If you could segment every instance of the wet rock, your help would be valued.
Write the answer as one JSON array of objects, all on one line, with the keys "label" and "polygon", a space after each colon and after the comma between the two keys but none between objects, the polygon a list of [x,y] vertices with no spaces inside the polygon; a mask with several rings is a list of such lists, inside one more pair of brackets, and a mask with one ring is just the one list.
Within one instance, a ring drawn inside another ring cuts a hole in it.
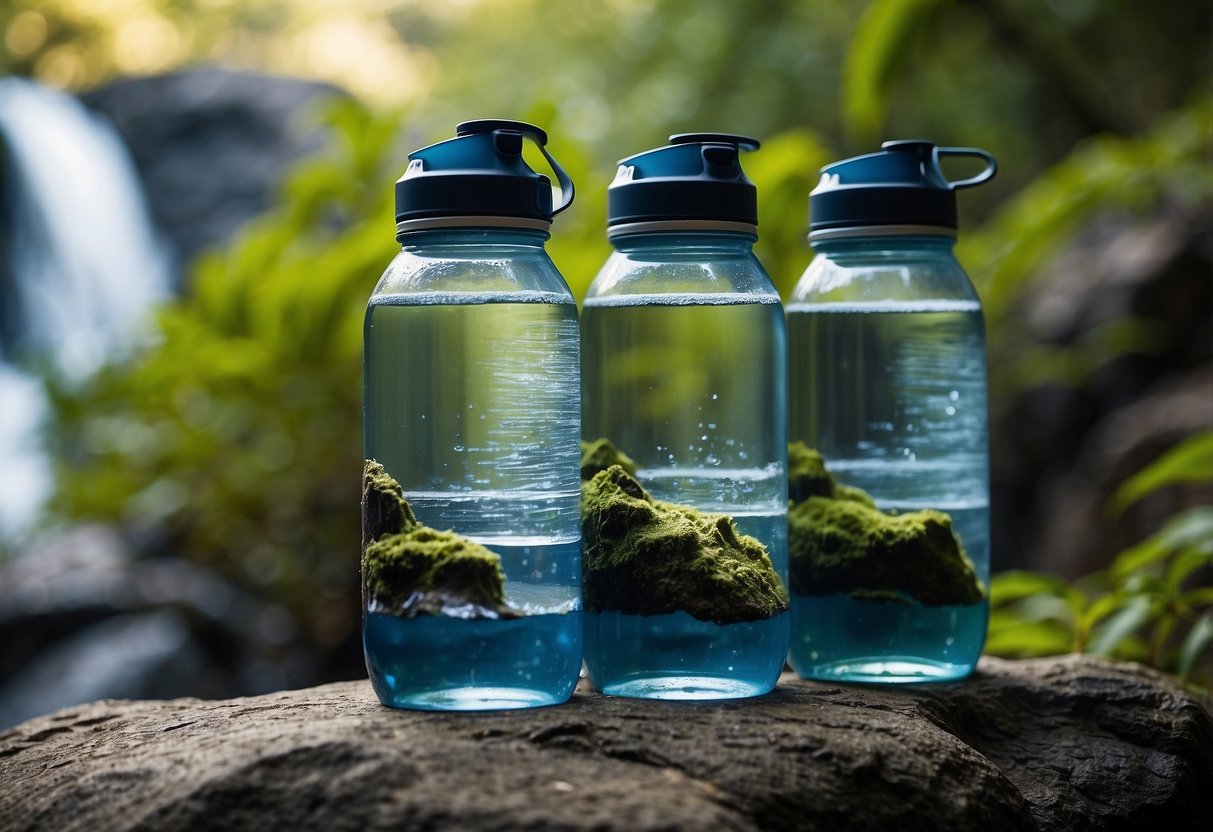
[{"label": "wet rock", "polygon": [[[241,692],[273,690],[291,682],[281,668],[280,618],[288,613],[255,600],[203,567],[170,557],[135,559],[121,536],[104,526],[83,526],[43,539],[0,567],[0,728],[59,707],[106,697],[231,696]],[[302,668],[302,679],[316,679],[315,675]]]},{"label": "wet rock", "polygon": [[861,489],[841,484],[827,469],[823,455],[818,451],[807,446],[803,441],[797,440],[788,444],[788,474],[789,500],[793,503],[799,503],[811,497],[820,497],[847,500],[860,503],[871,508],[875,508],[875,503],[869,495]]},{"label": "wet rock", "polygon": [[731,517],[704,513],[691,507],[655,500],[620,465],[613,465],[582,485],[583,551],[583,591],[586,610],[642,615],[662,615],[681,610],[703,621],[726,624],[767,619],[788,610],[788,596],[763,545],[757,539],[739,533]]},{"label": "wet rock", "polygon": [[511,614],[505,603],[505,576],[500,556],[487,548],[452,531],[441,531],[422,525],[414,515],[398,481],[392,478],[378,461],[367,460],[365,464],[362,497],[364,536],[362,575],[369,610],[407,617],[428,614],[456,614],[462,617],[497,617]]},{"label": "wet rock", "polygon": [[798,441],[789,445],[789,495],[795,503],[788,511],[791,590],[796,594],[821,596],[845,593],[852,597],[890,602],[932,605],[974,604],[985,598],[985,590],[952,527],[950,516],[935,510],[922,510],[892,515],[879,511],[870,495],[858,488],[839,483],[827,468],[821,454]]},{"label": "wet rock", "polygon": [[0,692],[0,726],[9,726],[56,709],[104,698],[141,698],[159,695],[179,696],[189,688],[182,681],[204,676],[207,658],[196,642],[187,621],[170,608],[145,613],[117,615],[83,628],[52,644],[35,656]]},{"label": "wet rock", "polygon": [[855,597],[931,605],[975,604],[986,596],[974,566],[953,532],[949,515],[933,510],[921,510],[893,516],[851,500],[812,497],[789,510],[789,548],[792,591],[802,595],[830,595],[844,592]]},{"label": "wet rock", "polygon": [[635,462],[626,454],[618,450],[608,439],[600,438],[591,442],[581,441],[581,461],[580,476],[583,481],[589,481],[599,472],[607,469],[612,465],[618,465],[629,475],[635,477],[636,473]]},{"label": "wet rock", "polygon": [[1207,780],[1213,768],[1213,724],[1207,706],[1161,675],[1138,666],[1073,656],[1018,662],[983,659],[976,676],[963,683],[895,689],[829,685],[785,677],[774,693],[754,700],[698,705],[613,698],[579,691],[566,706],[524,711],[468,715],[398,711],[381,707],[365,680],[229,701],[102,702],[29,721],[0,736],[0,759],[7,781],[0,793],[0,828],[185,830],[276,827],[302,830],[411,828],[656,830],[729,829],[1085,830],[1203,828],[1213,804]]}]

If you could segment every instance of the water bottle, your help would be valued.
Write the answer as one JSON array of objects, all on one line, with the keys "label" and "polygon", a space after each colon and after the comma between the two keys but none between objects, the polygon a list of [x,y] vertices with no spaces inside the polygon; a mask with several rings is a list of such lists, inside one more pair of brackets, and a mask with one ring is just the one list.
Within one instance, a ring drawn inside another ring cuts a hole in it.
[{"label": "water bottle", "polygon": [[590,443],[609,442],[622,464],[616,467],[585,470],[583,579],[586,599],[585,658],[592,683],[603,693],[643,698],[720,699],[760,695],[772,689],[786,660],[788,631],[786,528],[786,333],[780,298],[751,248],[757,237],[756,189],[740,169],[739,153],[759,148],[753,139],[723,134],[672,135],[669,145],[622,160],[608,194],[608,236],[615,249],[589,289],[583,305],[583,438]]},{"label": "water bottle", "polygon": [[[544,249],[552,219],[573,200],[572,182],[547,151],[544,131],[523,122],[490,120],[459,124],[456,137],[415,151],[396,187],[397,238],[402,245],[369,298],[364,327],[365,387],[363,522],[364,649],[370,680],[384,705],[414,709],[473,710],[542,706],[566,701],[581,667],[579,466],[580,392],[578,320],[574,297]],[[561,183],[561,203],[554,207],[551,180],[531,169],[521,155],[527,138],[537,144]]]},{"label": "water bottle", "polygon": [[[979,149],[938,147],[927,141],[892,141],[877,152],[827,165],[810,197],[810,242],[816,255],[795,288],[788,306],[792,504],[790,520],[793,667],[805,677],[858,682],[911,682],[962,678],[972,671],[983,647],[988,617],[989,521],[987,389],[984,324],[979,296],[952,253],[957,229],[956,190],[987,182],[997,170],[993,157]],[[950,182],[939,165],[944,157],[976,157],[986,163],[981,174]]]}]

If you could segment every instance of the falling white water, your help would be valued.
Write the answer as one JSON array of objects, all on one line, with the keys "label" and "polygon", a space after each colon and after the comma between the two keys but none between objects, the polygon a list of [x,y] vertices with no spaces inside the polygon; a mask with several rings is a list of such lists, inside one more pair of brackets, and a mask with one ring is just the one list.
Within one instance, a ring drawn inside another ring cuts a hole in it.
[{"label": "falling white water", "polygon": [[113,128],[68,95],[20,79],[4,79],[0,81],[0,131],[6,226],[0,231],[9,259],[7,274],[13,284],[0,287],[0,320],[10,329],[10,353],[0,351],[0,538],[25,532],[52,488],[50,469],[36,434],[47,407],[40,383],[14,363],[29,356],[52,362],[69,378],[80,380],[138,340],[150,306],[171,293],[173,265],[168,249],[157,240],[133,164]]}]

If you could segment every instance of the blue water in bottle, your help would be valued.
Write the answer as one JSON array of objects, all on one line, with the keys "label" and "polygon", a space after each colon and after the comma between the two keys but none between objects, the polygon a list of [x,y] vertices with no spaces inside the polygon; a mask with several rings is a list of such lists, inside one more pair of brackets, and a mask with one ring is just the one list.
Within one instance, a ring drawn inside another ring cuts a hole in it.
[{"label": "blue water in bottle", "polygon": [[[418,151],[397,190],[402,250],[383,275],[370,300],[365,321],[365,454],[396,480],[419,523],[479,543],[499,557],[504,577],[504,609],[490,610],[453,600],[414,616],[367,591],[363,638],[369,676],[382,702],[395,707],[444,710],[476,710],[551,705],[568,699],[581,667],[579,432],[580,428],[579,331],[575,301],[543,248],[552,213],[550,186],[521,161],[522,136],[543,137],[538,129],[512,121],[461,125],[459,138]],[[482,181],[491,176],[527,197],[511,204],[487,205]],[[525,204],[533,213],[500,216]]]},{"label": "blue water in bottle", "polygon": [[[980,183],[993,174],[993,161],[981,152],[907,142],[886,144],[883,152],[829,166],[811,200],[813,231],[810,238],[817,255],[795,289],[787,309],[789,336],[789,436],[819,451],[837,481],[866,490],[881,511],[894,514],[929,509],[945,512],[983,588],[988,585],[990,560],[987,390],[984,323],[977,293],[952,253],[956,226],[954,187]],[[912,597],[878,596],[857,585],[852,592],[792,595],[791,662],[802,676],[862,682],[912,682],[961,678],[972,672],[984,644],[989,603],[922,603]],[[940,155],[981,155],[990,164],[982,176],[950,184],[939,169]]]},{"label": "blue water in bottle", "polygon": [[[611,238],[616,250],[591,286],[583,306],[583,435],[588,441],[606,437],[636,462],[636,481],[657,499],[732,518],[738,530],[761,541],[782,592],[787,580],[785,425],[786,336],[782,309],[773,285],[752,252],[757,226],[713,215],[693,188],[735,187],[741,203],[738,214],[753,210],[753,193],[736,160],[747,139],[702,135],[672,138],[674,145],[624,160],[611,194]],[[724,699],[759,695],[772,689],[786,660],[789,613],[782,612],[758,620],[702,621],[684,610],[647,614],[596,608],[585,612],[585,657],[592,683],[606,694],[673,699]],[[664,195],[634,188],[649,176],[664,176]],[[694,181],[682,200],[672,173]],[[655,215],[651,200],[661,200],[670,216]],[[686,217],[694,217],[692,232],[686,232]]]}]

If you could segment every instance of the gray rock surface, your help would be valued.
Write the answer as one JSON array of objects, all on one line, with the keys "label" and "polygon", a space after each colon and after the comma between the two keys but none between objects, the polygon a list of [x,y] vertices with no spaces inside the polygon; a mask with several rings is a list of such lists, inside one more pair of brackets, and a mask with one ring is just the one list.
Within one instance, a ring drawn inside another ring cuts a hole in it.
[{"label": "gray rock surface", "polygon": [[774,694],[756,700],[696,705],[608,698],[579,691],[568,705],[533,711],[462,715],[396,711],[380,706],[365,680],[226,701],[101,702],[29,721],[0,736],[0,829],[204,830],[209,829],[595,829],[599,830],[756,829],[1036,829],[1201,828],[1213,808],[1213,721],[1204,705],[1168,679],[1141,667],[1081,657],[1013,662],[987,659],[967,683],[893,690],[819,684],[786,677]]}]

